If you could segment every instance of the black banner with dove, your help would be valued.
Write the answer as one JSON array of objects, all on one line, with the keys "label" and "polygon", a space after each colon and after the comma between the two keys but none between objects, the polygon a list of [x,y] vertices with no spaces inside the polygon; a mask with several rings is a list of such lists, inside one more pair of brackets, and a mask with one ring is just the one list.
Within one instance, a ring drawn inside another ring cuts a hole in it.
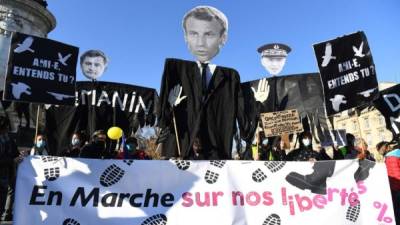
[{"label": "black banner with dove", "polygon": [[393,135],[393,139],[398,139],[400,136],[400,86],[399,84],[392,87],[386,89],[380,92],[380,97],[373,102],[375,107],[381,112],[385,119],[387,129],[391,131]]},{"label": "black banner with dove", "polygon": [[76,69],[79,49],[76,47],[48,39],[38,37],[19,33],[13,33],[12,38],[8,65],[3,98],[5,100],[42,103],[62,105],[73,105],[75,102],[75,91]]},{"label": "black banner with dove", "polygon": [[317,60],[323,86],[327,113],[329,116],[354,107],[369,104],[379,96],[378,85],[376,75],[375,66],[373,62],[372,55],[365,35],[362,31],[343,36],[335,39],[319,43],[313,46]]}]

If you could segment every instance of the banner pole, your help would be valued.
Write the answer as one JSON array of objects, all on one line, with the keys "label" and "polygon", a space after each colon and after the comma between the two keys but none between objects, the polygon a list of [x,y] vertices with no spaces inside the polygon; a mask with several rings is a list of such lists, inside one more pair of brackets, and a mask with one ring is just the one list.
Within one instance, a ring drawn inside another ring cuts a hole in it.
[{"label": "banner pole", "polygon": [[179,141],[178,134],[178,129],[177,129],[175,116],[174,109],[172,109],[173,117],[174,128],[175,130],[175,135],[177,144],[178,152],[178,156],[181,157],[181,153]]},{"label": "banner pole", "polygon": [[259,142],[260,138],[259,134],[260,136],[259,127],[260,121],[258,120],[256,128],[256,134],[255,136],[257,140],[256,141],[256,151],[254,152],[252,152],[253,158],[253,160],[259,160],[258,156],[259,150]]},{"label": "banner pole", "polygon": [[36,122],[35,129],[35,143],[36,141],[36,140],[38,133],[39,120],[40,112],[40,105],[38,105],[37,112]]},{"label": "banner pole", "polygon": [[[361,127],[358,114],[355,108],[355,114],[354,114],[356,118],[358,126],[358,130],[361,138],[363,138]],[[361,115],[361,112],[360,113]]]}]

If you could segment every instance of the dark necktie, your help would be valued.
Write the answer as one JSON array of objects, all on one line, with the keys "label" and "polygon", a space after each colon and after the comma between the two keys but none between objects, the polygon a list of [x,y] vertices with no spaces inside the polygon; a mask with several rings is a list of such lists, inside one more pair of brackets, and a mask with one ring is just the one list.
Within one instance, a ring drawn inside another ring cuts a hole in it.
[{"label": "dark necktie", "polygon": [[201,63],[202,71],[202,75],[201,73],[202,79],[202,92],[203,98],[206,98],[207,92],[207,70],[208,64],[206,63]]}]

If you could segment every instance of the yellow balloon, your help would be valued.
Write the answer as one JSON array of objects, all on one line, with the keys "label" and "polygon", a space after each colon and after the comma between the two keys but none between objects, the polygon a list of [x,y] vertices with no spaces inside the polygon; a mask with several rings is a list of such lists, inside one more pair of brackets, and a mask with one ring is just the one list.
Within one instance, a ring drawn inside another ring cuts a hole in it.
[{"label": "yellow balloon", "polygon": [[123,132],[121,128],[117,127],[112,127],[108,129],[107,134],[109,138],[113,140],[117,140],[122,137]]}]

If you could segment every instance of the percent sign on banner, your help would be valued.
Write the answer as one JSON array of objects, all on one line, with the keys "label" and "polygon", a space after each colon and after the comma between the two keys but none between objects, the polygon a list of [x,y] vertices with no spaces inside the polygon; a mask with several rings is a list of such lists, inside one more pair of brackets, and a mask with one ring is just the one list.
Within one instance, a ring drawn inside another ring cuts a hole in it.
[{"label": "percent sign on banner", "polygon": [[380,209],[377,219],[377,220],[381,222],[382,220],[386,223],[390,223],[392,222],[392,218],[384,215],[386,215],[386,212],[388,208],[387,204],[383,204],[377,201],[376,200],[373,204],[376,209]]}]

